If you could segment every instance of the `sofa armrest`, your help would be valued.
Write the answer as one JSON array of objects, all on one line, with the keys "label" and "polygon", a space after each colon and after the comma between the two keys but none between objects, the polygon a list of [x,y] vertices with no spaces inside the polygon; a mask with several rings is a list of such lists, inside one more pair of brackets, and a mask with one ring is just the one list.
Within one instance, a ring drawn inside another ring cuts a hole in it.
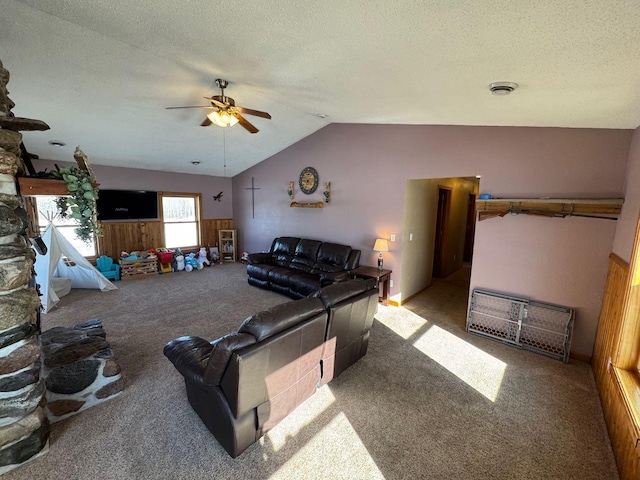
[{"label": "sofa armrest", "polygon": [[164,354],[174,365],[177,370],[187,379],[200,384],[210,386],[204,379],[205,368],[208,362],[213,346],[208,342],[200,337],[190,336],[185,336],[173,340],[166,345],[163,350]]},{"label": "sofa armrest", "polygon": [[344,281],[349,280],[351,276],[349,271],[340,271],[338,272],[326,272],[320,273],[320,280],[321,286],[325,286]]},{"label": "sofa armrest", "polygon": [[253,253],[248,255],[248,263],[251,264],[265,264],[263,263],[269,264],[271,259],[271,255],[268,253]]}]

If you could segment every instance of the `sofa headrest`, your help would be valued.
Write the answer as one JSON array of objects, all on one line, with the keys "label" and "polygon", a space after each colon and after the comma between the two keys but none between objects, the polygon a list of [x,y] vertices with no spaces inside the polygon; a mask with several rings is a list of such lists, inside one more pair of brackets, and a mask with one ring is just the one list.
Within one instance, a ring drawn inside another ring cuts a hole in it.
[{"label": "sofa headrest", "polygon": [[322,242],[315,240],[301,239],[297,245],[295,250],[295,254],[291,262],[290,267],[307,272],[311,270],[316,261],[317,254]]},{"label": "sofa headrest", "polygon": [[319,298],[322,302],[325,308],[328,308],[350,298],[358,295],[370,289],[372,284],[363,279],[355,279],[337,283],[324,287],[311,296],[315,298]]},{"label": "sofa headrest", "polygon": [[320,247],[317,257],[316,262],[313,267],[312,273],[327,272],[335,272],[344,270],[348,259],[352,249],[350,246],[326,242],[324,242]]},{"label": "sofa headrest", "polygon": [[204,374],[203,378],[204,382],[210,385],[219,385],[221,378],[234,351],[238,350],[256,343],[256,339],[251,335],[244,333],[238,333],[234,332],[218,339],[211,343],[212,348]]},{"label": "sofa headrest", "polygon": [[275,239],[272,245],[271,253],[277,255],[294,255],[296,247],[300,240],[300,238],[292,237],[280,237]]},{"label": "sofa headrest", "polygon": [[278,305],[249,317],[243,322],[238,331],[240,333],[248,333],[254,336],[258,342],[294,326],[303,321],[311,318],[323,312],[324,308],[320,300],[313,298],[306,298]]}]

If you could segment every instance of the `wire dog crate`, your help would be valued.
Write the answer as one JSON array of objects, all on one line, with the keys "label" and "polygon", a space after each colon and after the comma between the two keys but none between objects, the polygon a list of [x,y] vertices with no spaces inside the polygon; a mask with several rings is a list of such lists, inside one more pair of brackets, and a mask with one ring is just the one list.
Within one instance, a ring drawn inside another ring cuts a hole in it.
[{"label": "wire dog crate", "polygon": [[484,336],[561,360],[566,363],[568,361],[574,317],[574,311],[568,308],[482,290],[474,289],[466,327],[468,332]]}]

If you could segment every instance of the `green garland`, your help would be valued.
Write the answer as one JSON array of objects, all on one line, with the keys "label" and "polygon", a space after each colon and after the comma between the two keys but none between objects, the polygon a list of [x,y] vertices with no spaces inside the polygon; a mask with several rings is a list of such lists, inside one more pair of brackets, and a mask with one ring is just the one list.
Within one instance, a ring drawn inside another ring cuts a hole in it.
[{"label": "green garland", "polygon": [[91,243],[92,237],[96,237],[101,235],[100,225],[97,221],[97,214],[96,201],[98,197],[98,189],[93,186],[96,181],[94,177],[87,172],[76,167],[65,167],[56,172],[56,176],[65,182],[69,196],[67,197],[60,197],[56,199],[56,205],[61,218],[71,218],[77,221],[79,225],[75,230],[76,236],[86,243]]}]

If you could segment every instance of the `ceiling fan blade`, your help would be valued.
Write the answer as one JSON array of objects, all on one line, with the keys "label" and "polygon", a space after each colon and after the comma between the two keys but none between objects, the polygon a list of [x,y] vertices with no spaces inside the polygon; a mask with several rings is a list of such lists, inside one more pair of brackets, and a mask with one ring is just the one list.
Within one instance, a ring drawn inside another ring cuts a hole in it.
[{"label": "ceiling fan blade", "polygon": [[227,108],[228,106],[227,104],[223,103],[212,97],[203,97],[206,99],[210,101],[215,105],[220,108]]},{"label": "ceiling fan blade", "polygon": [[212,121],[207,117],[205,117],[205,119],[201,124],[200,126],[206,127],[212,124]]},{"label": "ceiling fan blade", "polygon": [[233,107],[236,109],[241,113],[257,116],[268,119],[272,118],[270,114],[269,113],[255,110],[237,106]]},{"label": "ceiling fan blade", "polygon": [[238,119],[239,124],[242,126],[248,131],[253,134],[257,133],[259,130],[238,113],[234,113],[234,117]]},{"label": "ceiling fan blade", "polygon": [[165,107],[165,109],[177,109],[194,108],[210,108],[210,109],[215,108],[217,107],[209,106],[180,106],[176,107]]}]

